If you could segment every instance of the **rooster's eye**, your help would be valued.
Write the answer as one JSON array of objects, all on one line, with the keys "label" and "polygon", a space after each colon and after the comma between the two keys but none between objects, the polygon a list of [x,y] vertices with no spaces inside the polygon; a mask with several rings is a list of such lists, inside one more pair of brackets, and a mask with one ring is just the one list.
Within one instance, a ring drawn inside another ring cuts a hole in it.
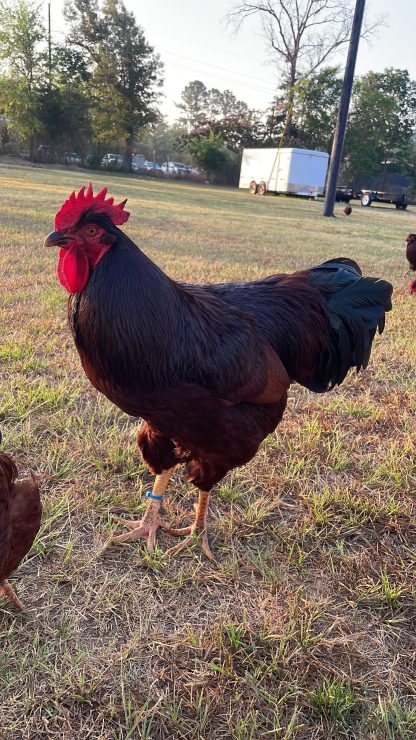
[{"label": "rooster's eye", "polygon": [[86,231],[89,236],[94,236],[96,235],[98,230],[96,226],[95,226],[92,225],[87,227]]}]

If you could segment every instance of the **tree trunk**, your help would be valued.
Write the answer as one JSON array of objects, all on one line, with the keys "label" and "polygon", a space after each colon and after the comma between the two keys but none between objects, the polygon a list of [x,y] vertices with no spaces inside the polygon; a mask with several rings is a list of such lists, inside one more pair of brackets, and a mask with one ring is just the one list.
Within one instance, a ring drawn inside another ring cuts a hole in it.
[{"label": "tree trunk", "polygon": [[287,110],[285,122],[282,137],[281,145],[284,147],[288,139],[290,139],[292,131],[293,109],[294,94],[294,90],[292,89],[290,90],[287,105]]},{"label": "tree trunk", "polygon": [[123,170],[127,172],[131,172],[132,159],[133,151],[133,141],[134,139],[132,130],[130,131],[124,136],[123,159]]},{"label": "tree trunk", "polygon": [[288,83],[287,104],[287,110],[284,128],[282,138],[281,145],[284,146],[287,140],[290,139],[292,132],[293,111],[295,95],[296,77],[296,70],[297,60],[295,57],[292,61]]}]

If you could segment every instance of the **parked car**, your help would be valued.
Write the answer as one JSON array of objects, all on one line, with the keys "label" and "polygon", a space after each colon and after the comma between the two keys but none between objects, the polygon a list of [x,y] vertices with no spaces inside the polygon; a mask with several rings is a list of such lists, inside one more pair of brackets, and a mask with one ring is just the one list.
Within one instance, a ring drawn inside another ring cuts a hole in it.
[{"label": "parked car", "polygon": [[174,175],[176,172],[173,162],[163,162],[161,166],[162,172],[166,175]]},{"label": "parked car", "polygon": [[131,168],[133,172],[138,172],[143,166],[145,162],[146,161],[144,155],[134,154],[132,157],[132,161]]},{"label": "parked car", "polygon": [[38,159],[42,162],[50,162],[52,159],[52,151],[50,146],[48,145],[40,145],[37,151],[37,155]]},{"label": "parked car", "polygon": [[87,154],[84,161],[85,161],[85,165],[89,168],[94,169],[99,169],[102,165],[102,156],[97,153],[90,153],[88,154]]},{"label": "parked car", "polygon": [[113,169],[120,169],[123,164],[123,158],[121,155],[113,153],[108,153],[104,155],[101,164],[102,168]]},{"label": "parked car", "polygon": [[140,172],[143,174],[155,173],[157,170],[159,174],[162,174],[161,166],[157,163],[146,159],[142,156],[135,155],[132,159],[132,172]]},{"label": "parked car", "polygon": [[178,162],[173,162],[169,161],[171,162],[166,162],[161,165],[161,168],[164,174],[174,176],[186,176],[189,172],[191,168],[186,165],[186,164]]},{"label": "parked car", "polygon": [[145,161],[142,166],[141,165],[140,171],[145,174],[152,174],[156,175],[164,173],[163,172],[161,165],[155,162],[147,160],[145,160]]},{"label": "parked car", "polygon": [[65,164],[70,165],[81,165],[82,163],[82,159],[80,155],[79,155],[75,152],[66,152],[65,155]]},{"label": "parked car", "polygon": [[208,175],[206,171],[202,169],[195,167],[191,167],[188,171],[188,176],[193,180],[200,182],[204,182],[204,183],[208,181]]}]

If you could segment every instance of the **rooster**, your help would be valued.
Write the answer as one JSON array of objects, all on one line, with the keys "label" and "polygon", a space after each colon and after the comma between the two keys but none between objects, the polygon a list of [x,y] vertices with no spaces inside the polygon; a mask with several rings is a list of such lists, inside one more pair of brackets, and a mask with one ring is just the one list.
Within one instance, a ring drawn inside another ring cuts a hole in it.
[{"label": "rooster", "polygon": [[[45,239],[45,246],[60,248],[57,271],[60,283],[70,294],[68,306],[69,323],[84,370],[92,384],[127,414],[145,419],[137,439],[145,462],[156,477],[143,518],[139,521],[116,518],[131,530],[114,538],[118,542],[145,538],[151,551],[159,527],[173,535],[188,535],[167,553],[174,554],[198,538],[206,557],[213,558],[207,536],[207,514],[210,491],[231,469],[249,462],[262,442],[280,423],[286,406],[288,387],[295,381],[316,392],[324,392],[343,381],[351,367],[366,368],[375,332],[384,328],[385,314],[391,307],[392,285],[382,280],[363,277],[356,262],[342,257],[294,274],[278,274],[250,283],[194,285],[173,281],[141,251],[119,227],[129,218],[124,201],[116,206],[104,189],[94,197],[91,184],[67,199],[55,216],[55,230]],[[193,525],[178,530],[165,524],[159,512],[171,473],[180,462],[186,465],[187,479],[200,491]]]},{"label": "rooster", "polygon": [[6,579],[18,566],[30,549],[40,526],[42,508],[40,500],[38,484],[33,474],[29,480],[17,481],[17,468],[12,458],[5,454],[0,452],[0,595],[7,595],[18,610],[23,610],[22,604]]},{"label": "rooster", "polygon": [[[412,233],[407,236],[406,243],[407,243],[406,254],[407,259],[410,265],[410,269],[416,271],[416,234]],[[413,280],[409,286],[410,292],[416,294],[416,280]]]}]

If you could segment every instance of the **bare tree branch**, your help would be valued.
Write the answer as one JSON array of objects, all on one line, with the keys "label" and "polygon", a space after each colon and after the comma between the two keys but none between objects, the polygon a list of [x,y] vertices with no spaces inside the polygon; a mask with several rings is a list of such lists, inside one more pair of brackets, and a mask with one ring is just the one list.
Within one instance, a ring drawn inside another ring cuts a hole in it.
[{"label": "bare tree branch", "polygon": [[[257,15],[261,22],[264,35],[268,44],[286,64],[282,70],[288,78],[289,69],[296,61],[296,79],[306,77],[319,67],[334,52],[348,42],[354,13],[355,0],[236,0],[227,17],[229,24],[237,31],[248,18]],[[368,39],[385,21],[380,16],[364,27],[362,36]]]},{"label": "bare tree branch", "polygon": [[[300,79],[307,78],[313,73],[334,53],[349,41],[354,13],[355,0],[236,0],[227,17],[229,23],[237,32],[248,18],[258,15],[268,47],[274,52],[277,64],[283,75],[287,92],[287,118],[284,130],[289,131],[291,120],[295,86]],[[377,18],[364,28],[362,36],[367,37],[374,33],[385,21],[381,18]]]}]

